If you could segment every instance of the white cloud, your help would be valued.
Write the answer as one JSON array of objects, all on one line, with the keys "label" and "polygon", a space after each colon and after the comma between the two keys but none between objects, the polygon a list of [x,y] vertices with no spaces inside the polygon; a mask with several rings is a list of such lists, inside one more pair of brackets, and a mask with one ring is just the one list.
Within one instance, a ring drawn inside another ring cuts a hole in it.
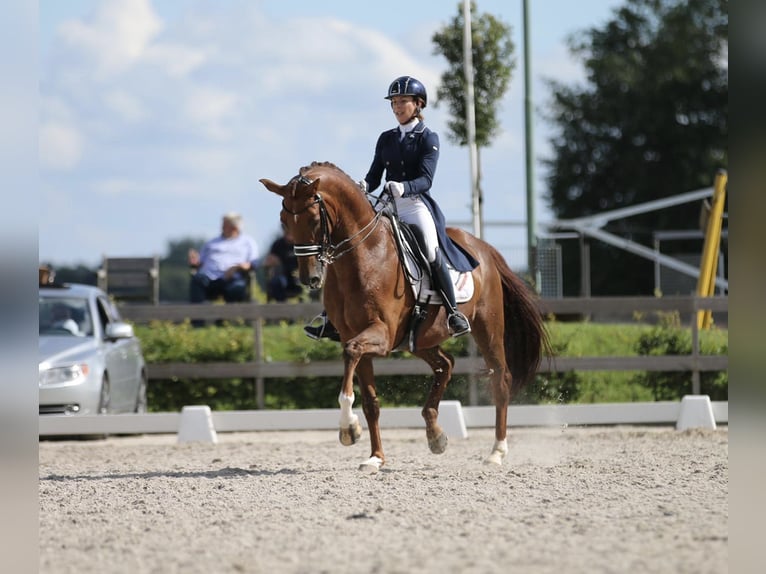
[{"label": "white cloud", "polygon": [[120,118],[129,123],[137,122],[147,117],[147,111],[139,99],[126,91],[117,89],[106,93],[104,97],[104,102],[108,109],[116,113]]},{"label": "white cloud", "polygon": [[161,32],[163,25],[152,6],[150,0],[104,0],[98,7],[96,14],[91,22],[71,20],[62,23],[58,33],[65,42],[81,51],[96,62],[96,67],[100,74],[108,76],[122,71],[136,62],[143,56],[150,42]]},{"label": "white cloud", "polygon": [[196,125],[204,130],[207,135],[215,139],[226,139],[230,134],[223,124],[226,119],[234,114],[239,99],[237,95],[223,90],[209,87],[199,87],[193,89],[187,96],[184,105],[184,111],[192,125]]},{"label": "white cloud", "polygon": [[203,65],[208,59],[208,55],[204,50],[191,47],[176,43],[159,43],[148,48],[146,55],[147,61],[156,63],[172,77],[182,77],[186,76],[196,69]]},{"label": "white cloud", "polygon": [[52,121],[40,126],[38,135],[39,155],[40,166],[54,170],[70,170],[77,166],[81,158],[83,144],[81,135],[74,126],[62,122]]}]

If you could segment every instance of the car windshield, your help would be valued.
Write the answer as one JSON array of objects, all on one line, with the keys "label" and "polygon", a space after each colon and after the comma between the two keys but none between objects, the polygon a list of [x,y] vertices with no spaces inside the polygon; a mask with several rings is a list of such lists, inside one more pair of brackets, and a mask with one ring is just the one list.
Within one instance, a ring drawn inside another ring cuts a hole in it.
[{"label": "car windshield", "polygon": [[39,297],[39,335],[88,336],[93,334],[92,320],[87,299],[83,298],[63,297]]}]

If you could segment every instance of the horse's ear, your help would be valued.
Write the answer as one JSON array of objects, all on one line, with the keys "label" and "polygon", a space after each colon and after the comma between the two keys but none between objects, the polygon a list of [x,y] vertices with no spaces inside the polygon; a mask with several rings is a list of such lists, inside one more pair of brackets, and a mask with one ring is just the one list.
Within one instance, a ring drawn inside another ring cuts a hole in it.
[{"label": "horse's ear", "polygon": [[320,181],[321,178],[317,178],[314,180],[308,185],[307,190],[308,193],[315,193],[315,190],[318,188]]},{"label": "horse's ear", "polygon": [[284,186],[278,184],[268,179],[263,178],[259,180],[268,190],[280,196],[284,196]]}]

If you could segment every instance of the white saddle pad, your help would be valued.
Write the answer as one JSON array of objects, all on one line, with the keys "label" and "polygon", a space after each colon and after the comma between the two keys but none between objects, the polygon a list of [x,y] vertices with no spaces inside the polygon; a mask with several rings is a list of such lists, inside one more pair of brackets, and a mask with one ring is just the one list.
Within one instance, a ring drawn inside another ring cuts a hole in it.
[{"label": "white saddle pad", "polygon": [[[416,297],[420,296],[419,302],[425,302],[430,298],[430,304],[440,304],[443,302],[440,293],[432,289],[430,278],[417,266],[412,258],[409,255],[406,259],[410,275],[421,278],[412,284],[413,292]],[[468,272],[458,272],[449,265],[449,272],[454,288],[456,299],[456,303],[462,303],[470,300],[474,293],[474,282],[472,273]]]}]

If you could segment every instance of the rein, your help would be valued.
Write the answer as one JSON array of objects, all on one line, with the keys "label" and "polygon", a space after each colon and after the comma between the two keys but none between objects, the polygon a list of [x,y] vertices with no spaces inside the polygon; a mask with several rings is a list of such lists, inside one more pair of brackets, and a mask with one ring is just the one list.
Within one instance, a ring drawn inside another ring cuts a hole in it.
[{"label": "rein", "polygon": [[[294,253],[298,257],[316,256],[320,263],[327,265],[331,264],[344,255],[354,250],[366,240],[377,227],[380,221],[382,211],[378,211],[371,220],[355,233],[336,244],[333,244],[330,235],[330,220],[326,205],[320,193],[315,193],[314,201],[299,211],[293,212],[285,206],[284,199],[282,203],[282,208],[292,215],[296,215],[309,209],[315,205],[319,205],[321,232],[321,242],[314,244],[295,244]],[[307,178],[300,176],[297,181],[307,185],[312,182]],[[351,242],[362,236],[355,244]]]}]

